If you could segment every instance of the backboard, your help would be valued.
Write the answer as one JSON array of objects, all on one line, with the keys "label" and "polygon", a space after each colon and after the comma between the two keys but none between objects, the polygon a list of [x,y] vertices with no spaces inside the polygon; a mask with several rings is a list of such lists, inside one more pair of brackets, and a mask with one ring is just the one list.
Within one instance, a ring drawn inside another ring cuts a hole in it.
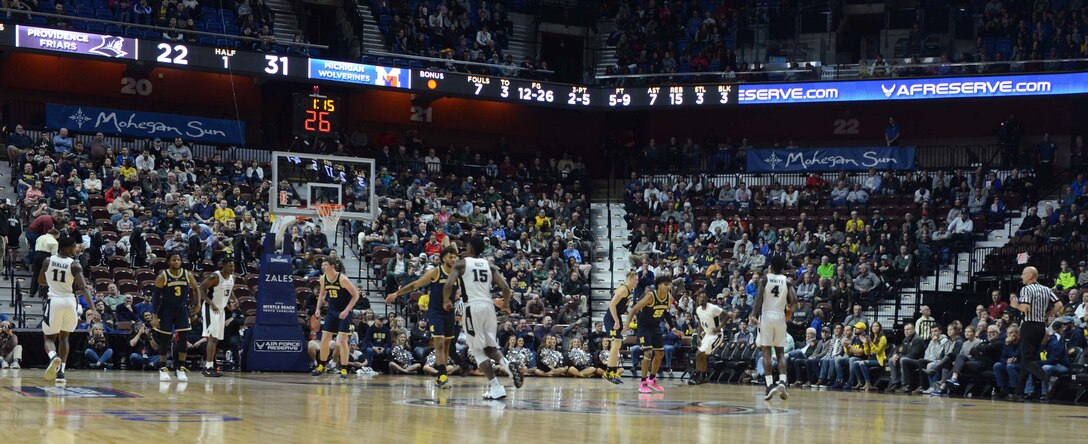
[{"label": "backboard", "polygon": [[322,203],[344,204],[345,210],[341,217],[350,220],[373,220],[377,214],[377,200],[374,193],[375,159],[318,155],[305,153],[276,151],[272,153],[271,171],[272,187],[269,205],[271,214],[307,217],[313,217],[317,214],[313,204]]}]

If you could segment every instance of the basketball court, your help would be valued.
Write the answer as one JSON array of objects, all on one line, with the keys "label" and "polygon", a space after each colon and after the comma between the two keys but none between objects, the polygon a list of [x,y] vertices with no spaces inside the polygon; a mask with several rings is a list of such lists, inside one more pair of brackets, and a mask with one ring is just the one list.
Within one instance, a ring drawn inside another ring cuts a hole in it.
[{"label": "basketball court", "polygon": [[484,378],[452,378],[452,390],[434,390],[431,378],[407,376],[351,377],[343,382],[332,375],[318,378],[296,374],[233,374],[214,380],[194,375],[189,383],[160,383],[153,372],[75,370],[70,373],[68,386],[56,387],[43,380],[39,368],[16,371],[4,370],[0,378],[0,418],[5,442],[121,442],[139,440],[216,443],[269,441],[311,443],[350,442],[430,442],[495,443],[522,442],[606,443],[830,442],[849,443],[888,442],[918,443],[973,442],[1078,442],[1086,413],[1082,407],[1062,405],[1016,404],[985,399],[941,398],[792,389],[788,401],[762,402],[762,386],[709,384],[696,387],[679,386],[679,380],[665,380],[665,394],[638,395],[636,379],[617,387],[599,379],[530,378],[523,389],[510,389],[506,401],[481,401]]}]

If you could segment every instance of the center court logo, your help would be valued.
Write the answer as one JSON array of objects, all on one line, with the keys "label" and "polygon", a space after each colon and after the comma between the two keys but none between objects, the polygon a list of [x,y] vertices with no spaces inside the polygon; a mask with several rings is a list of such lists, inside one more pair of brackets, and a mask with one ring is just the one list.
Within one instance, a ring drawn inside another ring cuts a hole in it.
[{"label": "center court logo", "polygon": [[495,409],[539,412],[639,416],[686,415],[726,416],[741,415],[772,415],[793,413],[786,409],[755,408],[714,401],[684,401],[650,400],[612,401],[582,400],[547,401],[525,400],[488,401],[474,398],[466,399],[412,399],[396,402],[400,404],[439,408]]}]

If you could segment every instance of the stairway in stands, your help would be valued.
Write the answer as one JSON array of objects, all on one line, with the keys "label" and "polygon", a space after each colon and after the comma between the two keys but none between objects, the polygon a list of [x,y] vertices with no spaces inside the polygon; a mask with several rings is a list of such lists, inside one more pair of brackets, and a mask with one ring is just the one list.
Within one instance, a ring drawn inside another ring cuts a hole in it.
[{"label": "stairway in stands", "polygon": [[[923,277],[919,282],[919,287],[904,288],[898,293],[901,303],[900,318],[915,316],[920,305],[919,295],[923,292],[937,291],[950,292],[969,288],[973,274],[983,269],[985,257],[974,258],[972,252],[957,253],[954,259],[956,266],[946,265],[941,267],[931,275]],[[1021,224],[1028,207],[1018,209],[1019,215],[1012,217],[1000,228],[987,231],[986,240],[976,241],[973,248],[999,248],[1005,246],[1011,239],[1010,233],[1014,233]],[[895,305],[882,305],[874,309],[870,307],[864,314],[878,321],[886,327],[895,326]],[[1044,214],[1043,209],[1049,205],[1058,206],[1055,200],[1044,200],[1035,204],[1038,214]]]},{"label": "stairway in stands", "polygon": [[277,41],[284,42],[291,42],[300,28],[297,16],[289,0],[266,0],[266,3],[274,13],[274,21],[275,25],[273,31]]},{"label": "stairway in stands", "polygon": [[[594,193],[591,199],[590,210],[590,218],[594,240],[594,260],[590,280],[591,288],[590,303],[593,322],[600,321],[605,313],[614,288],[623,282],[624,276],[630,269],[630,252],[624,246],[630,233],[624,218],[625,212],[622,202],[622,189],[609,191],[608,181],[594,181]],[[616,190],[621,194],[615,195]]]}]

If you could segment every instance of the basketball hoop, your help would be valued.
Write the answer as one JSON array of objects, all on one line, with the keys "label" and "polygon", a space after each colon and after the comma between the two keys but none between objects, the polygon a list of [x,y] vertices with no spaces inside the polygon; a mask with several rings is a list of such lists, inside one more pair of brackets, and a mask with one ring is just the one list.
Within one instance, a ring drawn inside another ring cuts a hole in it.
[{"label": "basketball hoop", "polygon": [[344,211],[344,206],[340,204],[332,204],[320,203],[312,205],[316,208],[318,217],[316,218],[320,221],[322,229],[327,233],[331,233],[335,234],[338,227],[338,223]]}]

